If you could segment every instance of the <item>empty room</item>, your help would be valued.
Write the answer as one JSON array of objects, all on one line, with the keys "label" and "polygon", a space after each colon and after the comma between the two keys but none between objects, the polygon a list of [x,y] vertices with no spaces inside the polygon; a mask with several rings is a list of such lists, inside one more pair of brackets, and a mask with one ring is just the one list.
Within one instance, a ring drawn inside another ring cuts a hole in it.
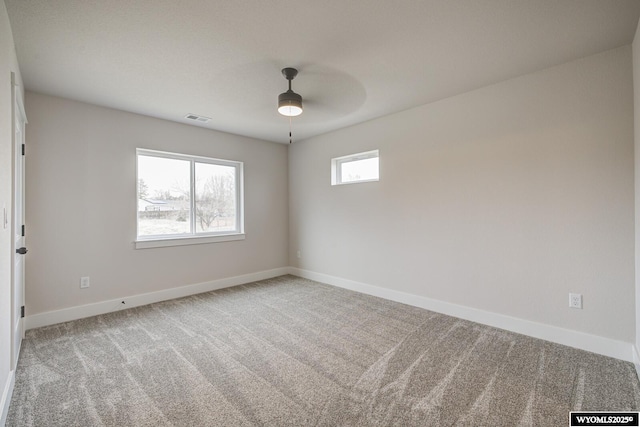
[{"label": "empty room", "polygon": [[0,426],[529,426],[640,425],[640,1],[632,0],[213,1],[209,0],[2,0],[0,10]]}]

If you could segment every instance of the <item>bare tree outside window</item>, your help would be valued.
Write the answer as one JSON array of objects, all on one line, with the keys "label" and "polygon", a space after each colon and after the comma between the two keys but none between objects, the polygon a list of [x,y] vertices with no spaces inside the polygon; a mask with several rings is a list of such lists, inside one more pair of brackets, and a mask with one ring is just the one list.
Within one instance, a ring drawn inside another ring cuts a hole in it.
[{"label": "bare tree outside window", "polygon": [[197,231],[216,231],[231,230],[235,228],[235,219],[236,215],[235,208],[236,204],[235,171],[234,167],[200,163],[196,163],[196,200],[195,207],[197,225]]},{"label": "bare tree outside window", "polygon": [[139,178],[138,181],[138,197],[141,199],[146,199],[148,196],[148,187],[144,180],[145,179]]}]

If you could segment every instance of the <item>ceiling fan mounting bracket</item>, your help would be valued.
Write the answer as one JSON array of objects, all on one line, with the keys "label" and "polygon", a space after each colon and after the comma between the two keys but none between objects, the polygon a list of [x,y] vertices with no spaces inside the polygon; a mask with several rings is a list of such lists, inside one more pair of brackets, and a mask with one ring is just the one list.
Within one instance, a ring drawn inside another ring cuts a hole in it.
[{"label": "ceiling fan mounting bracket", "polygon": [[294,68],[287,67],[282,69],[282,73],[285,78],[290,81],[294,79],[297,75],[298,74],[298,70]]}]

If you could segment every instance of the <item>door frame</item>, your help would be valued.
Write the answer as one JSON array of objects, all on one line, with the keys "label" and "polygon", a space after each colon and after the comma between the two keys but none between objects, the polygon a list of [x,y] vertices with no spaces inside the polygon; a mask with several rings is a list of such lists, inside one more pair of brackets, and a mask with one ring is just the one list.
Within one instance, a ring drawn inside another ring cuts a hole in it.
[{"label": "door frame", "polygon": [[[12,256],[11,271],[11,370],[16,369],[22,338],[24,338],[24,320],[17,312],[16,295],[18,291],[21,298],[19,306],[24,306],[25,289],[24,282],[24,269],[25,259],[22,260],[22,280],[20,284],[16,283],[15,259],[17,246],[16,235],[18,234],[16,216],[18,200],[21,205],[22,222],[24,225],[25,187],[25,161],[22,150],[22,146],[25,142],[25,129],[27,122],[21,88],[17,83],[15,73],[11,71],[12,103],[12,174],[11,233],[11,252]],[[20,134],[21,141],[16,140],[16,124],[19,120],[21,125]],[[20,332],[20,340],[16,340],[16,330]],[[17,193],[18,182],[20,185],[21,197]],[[22,167],[18,168],[16,162],[20,159]],[[16,341],[19,342],[16,349]],[[21,176],[17,176],[18,172]]]}]

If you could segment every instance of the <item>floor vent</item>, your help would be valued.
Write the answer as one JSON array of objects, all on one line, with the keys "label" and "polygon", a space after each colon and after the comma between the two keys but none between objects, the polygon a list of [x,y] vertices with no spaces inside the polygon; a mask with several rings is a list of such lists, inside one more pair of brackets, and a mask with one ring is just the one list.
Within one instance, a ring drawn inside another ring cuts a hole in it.
[{"label": "floor vent", "polygon": [[196,121],[202,123],[206,123],[210,121],[212,119],[207,117],[197,115],[195,114],[187,114],[185,117],[186,119]]}]

